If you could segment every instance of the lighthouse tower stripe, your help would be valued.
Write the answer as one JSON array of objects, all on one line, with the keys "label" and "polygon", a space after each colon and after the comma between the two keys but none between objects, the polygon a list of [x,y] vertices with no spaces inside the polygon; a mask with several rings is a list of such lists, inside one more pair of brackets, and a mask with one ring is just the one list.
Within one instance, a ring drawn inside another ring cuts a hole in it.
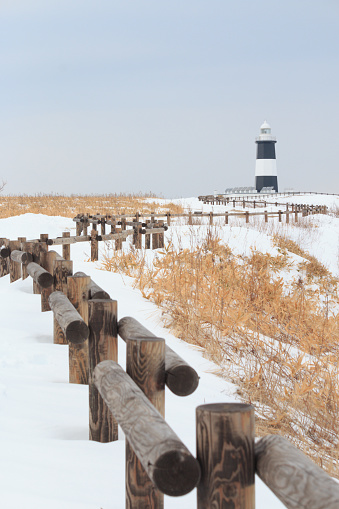
[{"label": "lighthouse tower stripe", "polygon": [[275,146],[276,140],[271,134],[271,127],[265,120],[260,129],[260,136],[256,139],[257,149],[257,154],[255,170],[255,187],[259,193],[263,187],[273,187],[276,192],[278,192]]}]

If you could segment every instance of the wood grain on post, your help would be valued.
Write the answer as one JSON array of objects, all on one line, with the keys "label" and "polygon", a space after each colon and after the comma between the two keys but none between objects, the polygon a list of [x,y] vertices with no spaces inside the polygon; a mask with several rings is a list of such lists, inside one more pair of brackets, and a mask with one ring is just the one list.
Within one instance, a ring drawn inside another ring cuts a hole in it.
[{"label": "wood grain on post", "polygon": [[[150,338],[142,338],[130,339],[126,340],[127,348],[126,372],[132,379],[163,417],[165,412],[165,340],[158,338],[152,337]],[[128,440],[126,440],[126,509],[159,509],[163,508],[164,500],[163,494],[156,489],[135,453]]]},{"label": "wood grain on post", "polygon": [[96,230],[92,229],[91,234],[91,261],[98,261],[98,233]]},{"label": "wood grain on post", "polygon": [[28,274],[32,277],[36,284],[41,288],[47,288],[53,285],[54,280],[52,275],[48,272],[42,267],[36,263],[34,262],[29,262],[26,267]]},{"label": "wood grain on post", "polygon": [[[62,245],[62,255],[65,260],[70,260],[70,244],[66,244]],[[70,236],[70,232],[68,231],[66,231],[62,233],[62,237],[65,238],[69,238]]]},{"label": "wood grain on post", "polygon": [[[88,384],[89,368],[89,360],[88,339],[82,343],[77,345],[73,343],[69,345],[69,383]],[[67,294],[68,298],[83,319],[86,324],[88,324],[88,300],[90,280],[90,276],[71,276],[67,278]]]},{"label": "wood grain on post", "polygon": [[[21,277],[21,263],[16,261],[15,261],[10,257],[9,263],[10,277],[10,283],[12,283],[20,279]],[[11,253],[14,250],[20,250],[21,244],[21,242],[17,240],[18,241],[9,241],[9,247]]]},{"label": "wood grain on post", "polygon": [[[102,299],[106,299],[104,300],[110,299],[110,295],[104,290],[100,287],[91,279],[90,281],[89,288],[89,299],[95,300]],[[79,271],[74,274],[75,277],[84,276],[88,277],[86,276],[88,275],[83,272]]]},{"label": "wood grain on post", "polygon": [[148,227],[149,223],[150,225],[150,220],[147,220],[146,222],[146,226],[145,243],[145,249],[150,249],[151,245],[151,237],[149,233],[147,233]]},{"label": "wood grain on post", "polygon": [[[190,366],[178,355],[169,347],[166,344],[165,349],[165,358],[166,384],[173,393],[180,396],[186,396],[192,394],[196,389],[199,383],[199,377],[195,370]],[[143,338],[156,337],[156,336],[132,317],[124,317],[118,321],[118,333],[123,340],[138,338]]]},{"label": "wood grain on post", "polygon": [[[9,258],[8,256],[4,257],[0,256],[0,277],[2,277],[8,274],[9,272]],[[4,248],[8,249],[8,244],[9,240],[5,238],[0,238],[0,245],[1,249]]]},{"label": "wood grain on post", "polygon": [[[56,252],[52,250],[52,251],[41,252],[40,258],[41,266],[46,270],[53,275],[54,267],[54,262],[57,256],[60,256]],[[41,289],[41,311],[43,312],[51,310],[49,303],[49,298],[50,294],[54,291],[54,284],[50,286],[50,287]],[[52,282],[54,283],[54,277]]]},{"label": "wood grain on post", "polygon": [[197,491],[197,509],[231,508],[244,509],[255,509],[255,490],[254,479],[255,469],[254,446],[254,409],[249,405],[238,403],[205,404],[196,408],[197,458],[201,466],[202,475]]},{"label": "wood grain on post", "polygon": [[[162,232],[158,234],[158,247],[163,249],[164,247],[164,232]],[[159,227],[162,228],[164,227],[164,221],[159,221]]]},{"label": "wood grain on post", "polygon": [[67,340],[75,344],[82,344],[87,340],[89,333],[89,328],[75,308],[63,292],[55,291],[49,297],[49,303],[54,315],[63,331]]},{"label": "wood grain on post", "polygon": [[96,365],[105,360],[118,361],[117,324],[117,302],[112,300],[102,300],[96,299],[88,302],[89,310],[89,412],[89,439],[103,443],[118,440],[118,425],[98,391],[93,380],[93,373]]},{"label": "wood grain on post", "polygon": [[[157,233],[152,233],[152,249],[158,249],[159,247],[159,234]],[[154,221],[154,228],[157,228],[157,221]]]},{"label": "wood grain on post", "polygon": [[198,483],[200,475],[200,469],[199,464],[143,393],[120,366],[113,361],[104,361],[97,365],[94,371],[94,383],[124,432],[127,439],[154,485],[163,493],[173,496],[180,496],[190,492]]},{"label": "wood grain on post", "polygon": [[256,468],[256,473],[262,480],[275,494],[288,509],[297,509],[301,508],[314,509],[337,509],[339,505],[339,484],[330,477],[326,472],[316,465],[305,455],[284,438],[277,435],[269,435],[260,439],[255,446]]},{"label": "wood grain on post", "polygon": [[[73,275],[73,261],[65,260],[61,257],[56,256],[53,265],[54,287],[55,291],[62,291],[67,297],[67,277]],[[58,322],[54,316],[53,337],[54,344],[69,344]]]}]

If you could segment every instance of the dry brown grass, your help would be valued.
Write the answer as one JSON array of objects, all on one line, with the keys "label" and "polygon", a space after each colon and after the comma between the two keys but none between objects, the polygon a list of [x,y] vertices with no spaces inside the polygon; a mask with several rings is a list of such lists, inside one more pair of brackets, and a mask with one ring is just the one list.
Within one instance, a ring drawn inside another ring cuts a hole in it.
[{"label": "dry brown grass", "polygon": [[103,269],[123,272],[136,278],[136,284],[144,296],[162,308],[168,327],[180,338],[204,348],[209,357],[219,365],[222,375],[235,382],[243,399],[252,403],[257,408],[257,433],[278,433],[286,436],[332,474],[337,476],[336,463],[339,459],[338,441],[339,425],[337,417],[339,410],[339,375],[338,368],[339,320],[335,311],[339,303],[337,281],[317,262],[307,258],[306,264],[310,264],[311,282],[297,277],[292,284],[285,286],[282,274],[291,268],[287,251],[297,252],[301,256],[305,255],[300,248],[279,239],[281,252],[277,257],[255,251],[248,257],[235,257],[229,247],[219,240],[216,229],[210,228],[201,245],[192,249],[174,249],[171,244],[159,253],[154,262],[148,266],[143,252],[134,250],[105,258]]},{"label": "dry brown grass", "polygon": [[158,203],[154,195],[150,194],[120,195],[116,194],[98,195],[43,195],[45,194],[30,196],[26,195],[16,196],[0,196],[0,218],[4,218],[27,213],[43,214],[52,216],[59,215],[66,217],[74,217],[77,213],[92,214],[114,214],[129,213],[133,214],[137,211],[141,213],[160,212],[183,213],[182,206],[172,203],[162,205]]}]

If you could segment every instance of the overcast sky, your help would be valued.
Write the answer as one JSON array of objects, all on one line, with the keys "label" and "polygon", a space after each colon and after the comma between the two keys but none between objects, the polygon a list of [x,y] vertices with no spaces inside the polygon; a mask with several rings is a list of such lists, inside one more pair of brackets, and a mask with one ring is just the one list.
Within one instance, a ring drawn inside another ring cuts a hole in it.
[{"label": "overcast sky", "polygon": [[194,196],[222,191],[227,187],[253,185],[256,150],[254,140],[264,119],[269,122],[278,141],[276,148],[279,187],[339,193],[339,29],[339,0],[203,0],[0,0],[0,178],[7,180],[6,193],[70,193],[153,192],[166,197]]}]

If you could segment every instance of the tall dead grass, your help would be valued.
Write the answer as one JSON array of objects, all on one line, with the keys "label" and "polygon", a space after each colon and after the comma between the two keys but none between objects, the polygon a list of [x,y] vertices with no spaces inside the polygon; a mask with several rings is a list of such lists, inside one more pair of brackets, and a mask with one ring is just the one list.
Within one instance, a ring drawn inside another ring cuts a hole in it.
[{"label": "tall dead grass", "polygon": [[148,214],[152,212],[161,212],[182,213],[183,209],[180,205],[173,203],[169,203],[161,204],[152,193],[148,194],[129,194],[83,195],[50,195],[40,194],[32,196],[27,195],[13,196],[0,196],[0,218],[4,218],[27,213],[43,214],[51,216],[60,215],[66,217],[74,217],[77,213],[110,215],[125,213],[130,215],[136,212]]},{"label": "tall dead grass", "polygon": [[[309,258],[304,258],[311,276],[303,279],[298,275],[287,285],[283,276],[293,268],[287,252],[294,247],[281,239],[275,238],[281,250],[279,255],[273,256],[253,250],[250,256],[234,256],[230,248],[221,241],[215,228],[210,227],[199,245],[192,237],[191,248],[175,250],[172,243],[158,253],[152,264],[148,264],[145,253],[134,249],[106,257],[102,265],[105,270],[119,271],[136,278],[136,284],[144,297],[151,300],[163,310],[166,323],[174,334],[186,341],[204,348],[208,356],[220,366],[220,374],[235,382],[243,399],[252,403],[257,409],[257,427],[259,433],[278,433],[286,436],[333,475],[337,475],[336,466],[339,456],[338,442],[339,382],[338,361],[339,325],[336,311],[339,303],[337,282],[326,270]],[[299,248],[298,255],[304,257],[304,252]]]}]

